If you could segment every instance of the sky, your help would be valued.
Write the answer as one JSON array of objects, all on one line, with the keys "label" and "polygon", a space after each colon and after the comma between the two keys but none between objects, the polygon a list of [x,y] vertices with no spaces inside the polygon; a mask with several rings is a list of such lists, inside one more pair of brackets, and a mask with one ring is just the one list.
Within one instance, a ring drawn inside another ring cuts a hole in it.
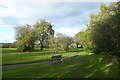
[{"label": "sky", "polygon": [[[24,0],[7,0],[9,1],[4,0],[2,1],[0,1],[0,43],[7,43],[14,42],[15,40],[15,31],[14,27],[26,24],[30,24],[31,25],[35,24],[38,20],[43,19],[52,23],[53,25],[53,30],[54,28],[55,32],[59,32],[70,36],[73,36],[78,32],[86,28],[86,24],[90,21],[89,20],[90,13],[95,13],[96,15],[99,11],[99,9],[101,2],[42,2],[35,0],[26,1]],[[109,3],[110,2],[106,2],[107,6]]]}]

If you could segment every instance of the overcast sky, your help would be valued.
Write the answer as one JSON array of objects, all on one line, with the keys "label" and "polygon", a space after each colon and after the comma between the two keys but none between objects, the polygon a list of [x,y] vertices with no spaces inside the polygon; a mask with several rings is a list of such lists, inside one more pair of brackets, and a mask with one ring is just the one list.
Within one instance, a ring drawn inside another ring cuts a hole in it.
[{"label": "overcast sky", "polygon": [[[44,19],[51,22],[54,25],[53,28],[56,31],[54,32],[59,32],[68,35],[73,36],[78,32],[81,30],[86,28],[86,25],[89,21],[89,15],[92,11],[92,13],[96,13],[100,10],[99,9],[101,2],[45,2],[43,3],[32,0],[32,1],[17,0],[17,1],[12,0],[10,3],[10,1],[6,2],[3,0],[4,1],[0,1],[0,43],[3,42],[14,42],[15,40],[15,31],[13,27],[21,25],[28,24],[32,25],[40,19]],[[105,3],[108,4],[109,4],[109,2]]]}]

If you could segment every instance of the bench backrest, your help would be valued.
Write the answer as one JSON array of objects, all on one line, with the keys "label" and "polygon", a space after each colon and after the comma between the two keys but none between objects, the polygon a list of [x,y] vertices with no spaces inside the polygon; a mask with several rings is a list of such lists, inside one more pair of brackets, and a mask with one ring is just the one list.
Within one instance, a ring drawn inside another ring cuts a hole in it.
[{"label": "bench backrest", "polygon": [[62,57],[62,55],[57,55],[59,56],[52,56],[51,59],[61,59]]}]

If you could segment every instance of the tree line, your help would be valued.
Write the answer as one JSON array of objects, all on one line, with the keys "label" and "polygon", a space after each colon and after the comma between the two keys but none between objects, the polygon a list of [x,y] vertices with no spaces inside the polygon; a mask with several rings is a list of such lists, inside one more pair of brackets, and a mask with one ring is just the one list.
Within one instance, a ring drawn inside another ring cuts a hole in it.
[{"label": "tree line", "polygon": [[96,54],[108,54],[118,56],[120,56],[120,2],[113,2],[115,3],[111,3],[109,6],[105,6],[107,5],[103,3],[101,4],[99,13],[95,14],[91,13],[90,18],[90,20],[88,24],[87,25],[87,29],[81,31],[76,34],[76,37],[75,35],[78,44],[82,44],[84,49],[85,50],[89,52],[92,52]]},{"label": "tree line", "polygon": [[0,43],[2,46],[0,46],[0,48],[16,48],[16,43],[14,42],[12,43]]},{"label": "tree line", "polygon": [[47,47],[47,48],[51,48],[51,51],[52,49],[55,53],[59,53],[61,51],[66,51],[68,50],[70,46],[73,41],[71,37],[64,35],[66,34],[56,33],[56,36],[54,36],[55,32],[52,28],[53,26],[51,23],[44,20],[40,20],[33,25],[34,26],[28,25],[28,24],[16,27],[15,26],[16,34],[16,46],[18,50],[18,51],[23,52],[29,52],[34,51],[34,48],[36,44],[39,45],[41,51],[44,47],[48,46]]}]

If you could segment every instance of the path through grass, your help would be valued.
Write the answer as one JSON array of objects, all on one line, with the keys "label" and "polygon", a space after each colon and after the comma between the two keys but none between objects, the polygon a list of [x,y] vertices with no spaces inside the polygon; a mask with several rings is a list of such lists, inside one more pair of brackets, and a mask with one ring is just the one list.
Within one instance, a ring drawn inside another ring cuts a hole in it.
[{"label": "path through grass", "polygon": [[[3,49],[2,53],[3,51],[2,56],[2,63],[3,65],[14,64],[28,63],[33,62],[37,62],[42,61],[49,60],[53,54],[53,52],[48,49],[45,49],[42,51],[37,50],[34,52],[29,53],[17,52],[16,48],[3,48],[2,51]],[[64,52],[63,54],[64,58],[65,56],[69,56],[75,54],[77,54],[79,50],[80,53],[81,50],[80,49],[74,50],[76,49],[72,49],[68,52]]]},{"label": "path through grass", "polygon": [[53,64],[40,64],[28,66],[19,67],[9,68],[3,69],[3,78],[12,78],[10,77],[15,78],[118,78],[118,63],[117,65],[116,61],[113,61],[114,57],[110,57],[105,55],[86,55],[86,54],[84,51],[83,54],[72,57],[65,60],[61,63]]}]

